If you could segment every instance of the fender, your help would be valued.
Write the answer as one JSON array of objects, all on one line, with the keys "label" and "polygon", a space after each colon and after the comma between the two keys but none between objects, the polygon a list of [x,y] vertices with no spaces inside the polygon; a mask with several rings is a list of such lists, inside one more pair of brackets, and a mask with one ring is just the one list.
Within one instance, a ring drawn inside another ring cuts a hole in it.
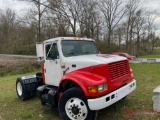
[{"label": "fender", "polygon": [[62,81],[69,80],[70,80],[74,82],[80,86],[84,93],[87,97],[94,97],[99,96],[103,94],[105,93],[103,92],[107,93],[105,91],[100,93],[92,93],[92,94],[88,92],[88,86],[95,86],[100,85],[106,83],[106,79],[103,77],[93,73],[78,71],[74,71],[69,73],[68,73],[62,77],[61,81],[60,82],[59,86],[62,86],[60,85],[64,82]]}]

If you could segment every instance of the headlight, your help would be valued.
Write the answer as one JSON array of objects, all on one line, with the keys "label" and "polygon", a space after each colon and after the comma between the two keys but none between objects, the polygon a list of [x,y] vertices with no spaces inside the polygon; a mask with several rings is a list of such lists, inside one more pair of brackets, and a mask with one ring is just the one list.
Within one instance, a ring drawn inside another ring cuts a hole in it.
[{"label": "headlight", "polygon": [[93,86],[89,86],[88,88],[88,92],[91,93],[96,93],[101,92],[108,89],[108,88],[107,84],[101,84],[103,85]]},{"label": "headlight", "polygon": [[100,92],[106,90],[108,88],[107,84],[101,84],[103,85],[99,85],[98,88],[98,92]]}]

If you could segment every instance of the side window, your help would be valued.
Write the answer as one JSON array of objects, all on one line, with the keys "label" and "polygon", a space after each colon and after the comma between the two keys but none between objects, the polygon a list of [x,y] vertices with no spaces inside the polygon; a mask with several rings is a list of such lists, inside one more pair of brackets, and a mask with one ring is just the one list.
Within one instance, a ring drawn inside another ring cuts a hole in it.
[{"label": "side window", "polygon": [[59,59],[59,55],[57,45],[55,42],[54,44],[52,44],[46,45],[46,59]]}]

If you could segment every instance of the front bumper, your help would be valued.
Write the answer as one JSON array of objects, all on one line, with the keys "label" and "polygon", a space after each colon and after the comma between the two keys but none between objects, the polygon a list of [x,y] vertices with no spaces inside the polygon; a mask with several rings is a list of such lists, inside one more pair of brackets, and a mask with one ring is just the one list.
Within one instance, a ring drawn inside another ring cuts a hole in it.
[{"label": "front bumper", "polygon": [[133,80],[133,81],[122,87],[118,89],[117,90],[110,93],[104,96],[98,98],[90,99],[86,100],[88,101],[88,105],[91,111],[92,110],[99,110],[107,107],[120,100],[126,96],[134,90],[135,90],[136,86],[136,80]]}]

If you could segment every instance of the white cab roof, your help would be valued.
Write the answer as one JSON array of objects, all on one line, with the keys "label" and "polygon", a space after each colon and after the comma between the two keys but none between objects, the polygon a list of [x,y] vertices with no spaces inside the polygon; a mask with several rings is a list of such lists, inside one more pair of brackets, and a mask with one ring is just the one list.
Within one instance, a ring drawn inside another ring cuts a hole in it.
[{"label": "white cab roof", "polygon": [[44,41],[43,43],[52,42],[56,41],[59,40],[57,41],[62,40],[83,40],[94,41],[94,40],[90,38],[86,38],[72,37],[58,37],[56,38],[52,38]]}]

